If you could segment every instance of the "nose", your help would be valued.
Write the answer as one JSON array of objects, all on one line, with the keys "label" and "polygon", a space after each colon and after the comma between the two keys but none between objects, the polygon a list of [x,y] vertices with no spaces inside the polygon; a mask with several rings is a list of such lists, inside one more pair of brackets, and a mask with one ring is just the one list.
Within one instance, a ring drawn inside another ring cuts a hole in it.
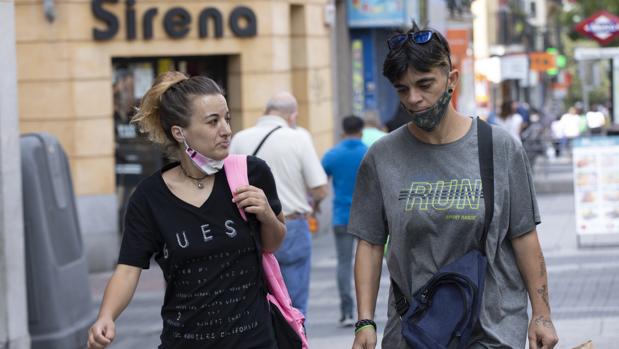
[{"label": "nose", "polygon": [[222,124],[223,125],[220,129],[220,135],[223,137],[229,137],[231,134],[232,133],[230,124],[229,123],[224,121]]},{"label": "nose", "polygon": [[406,97],[406,101],[410,106],[414,106],[417,105],[422,102],[423,99],[421,95],[416,89],[412,88],[410,89],[409,90],[408,94]]}]

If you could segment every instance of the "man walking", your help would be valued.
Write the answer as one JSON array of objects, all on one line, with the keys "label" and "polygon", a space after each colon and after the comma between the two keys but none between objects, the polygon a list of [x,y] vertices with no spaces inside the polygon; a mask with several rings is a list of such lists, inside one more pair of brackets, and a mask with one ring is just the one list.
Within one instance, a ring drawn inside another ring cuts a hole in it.
[{"label": "man walking", "polygon": [[276,183],[278,193],[286,220],[287,234],[281,247],[275,254],[278,261],[294,307],[306,314],[308,301],[311,264],[311,237],[307,218],[314,211],[308,200],[307,187],[315,208],[326,195],[327,179],[310,137],[300,131],[289,127],[289,123],[295,120],[298,113],[298,106],[295,97],[287,92],[279,92],[267,102],[265,113],[257,122],[256,126],[239,132],[231,139],[231,153],[255,155],[266,161],[270,167]]},{"label": "man walking", "polygon": [[[451,65],[449,45],[441,33],[414,25],[407,33],[398,33],[387,40],[389,51],[383,65],[383,73],[392,83],[409,118],[409,123],[377,141],[368,152],[359,169],[348,230],[358,238],[355,263],[355,280],[359,319],[352,349],[374,349],[378,338],[374,316],[384,252],[383,246],[389,233],[390,241],[386,259],[391,279],[388,319],[382,341],[382,348],[404,349],[423,342],[451,343],[461,348],[524,348],[528,333],[529,349],[552,349],[558,340],[551,317],[546,267],[536,228],[540,220],[529,164],[521,144],[501,128],[488,126],[476,118],[458,112],[450,102],[459,81],[460,72]],[[484,297],[475,297],[475,309],[467,307],[472,281],[455,272],[436,273],[476,250],[483,263],[458,265],[473,267],[481,274],[480,290]],[[452,309],[466,314],[457,323],[446,324],[454,318],[450,313],[433,313],[433,328],[442,330],[429,333],[425,316],[445,302],[433,302],[435,296],[440,300],[447,299],[463,307]],[[527,313],[527,294],[531,303],[530,322]],[[414,315],[416,321],[405,321]]]},{"label": "man walking", "polygon": [[345,327],[354,326],[353,313],[353,299],[351,291],[352,269],[352,259],[355,237],[347,232],[347,227],[357,171],[366,152],[367,148],[362,140],[364,121],[359,117],[352,115],[346,117],[341,121],[344,134],[343,140],[325,154],[322,160],[322,164],[328,176],[332,177],[334,195],[333,202],[333,228],[336,246],[337,258],[337,281],[340,298],[340,309],[341,313],[340,324]]}]

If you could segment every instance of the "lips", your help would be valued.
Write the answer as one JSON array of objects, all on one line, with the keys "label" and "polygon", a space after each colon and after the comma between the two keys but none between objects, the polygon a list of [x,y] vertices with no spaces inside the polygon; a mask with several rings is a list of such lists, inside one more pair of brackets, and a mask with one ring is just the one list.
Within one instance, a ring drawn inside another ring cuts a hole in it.
[{"label": "lips", "polygon": [[418,113],[427,111],[427,110],[431,109],[431,107],[427,107],[427,108],[417,110],[413,111],[414,110],[407,109],[409,112],[415,114],[413,113]]}]

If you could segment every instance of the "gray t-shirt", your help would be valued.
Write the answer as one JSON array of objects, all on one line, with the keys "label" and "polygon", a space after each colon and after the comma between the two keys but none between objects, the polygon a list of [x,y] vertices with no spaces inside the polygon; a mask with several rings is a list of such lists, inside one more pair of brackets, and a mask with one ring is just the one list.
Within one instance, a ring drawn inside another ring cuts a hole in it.
[{"label": "gray t-shirt", "polygon": [[[380,139],[370,148],[359,169],[348,230],[361,239],[373,244],[385,244],[388,232],[391,236],[386,260],[391,275],[408,298],[431,278],[438,269],[479,246],[484,220],[484,203],[477,148],[477,119],[473,118],[471,128],[464,137],[452,143],[437,145],[426,144],[416,139],[405,126]],[[528,326],[526,289],[518,269],[510,240],[532,231],[540,220],[528,161],[521,145],[504,130],[493,126],[494,188],[494,214],[486,244],[488,263],[480,322],[484,332],[477,329],[470,342],[489,348],[524,348]],[[383,348],[407,348],[400,331],[400,320],[394,308],[393,293],[390,292],[388,319],[382,343]]]}]

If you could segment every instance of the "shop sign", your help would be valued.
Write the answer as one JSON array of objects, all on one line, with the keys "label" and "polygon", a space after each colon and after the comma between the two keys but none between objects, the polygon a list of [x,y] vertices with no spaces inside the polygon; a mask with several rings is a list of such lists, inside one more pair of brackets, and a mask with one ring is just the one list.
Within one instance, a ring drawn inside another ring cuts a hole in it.
[{"label": "shop sign", "polygon": [[544,52],[530,52],[529,54],[530,66],[530,70],[538,72],[545,72],[556,68],[556,60],[554,55],[550,53]]},{"label": "shop sign", "polygon": [[[106,25],[103,29],[93,28],[93,38],[98,41],[112,40],[119,32],[119,18],[113,13],[104,8],[104,3],[117,4],[119,0],[91,0],[91,9],[94,17]],[[184,8],[176,6],[162,13],[161,21],[166,34],[173,39],[182,39],[189,33],[192,22],[192,14]],[[231,10],[228,20],[229,27],[234,36],[243,38],[256,36],[257,30],[257,21],[256,16],[252,9],[244,6],[237,6]],[[223,15],[217,8],[209,7],[201,11],[197,20],[198,33],[200,38],[209,37],[208,22],[214,22],[214,37],[219,38],[223,37]],[[136,0],[126,0],[124,4],[126,39],[133,40],[137,39],[136,20],[138,15],[135,8]],[[150,7],[141,14],[142,32],[142,39],[148,40],[153,38],[153,23],[160,10],[156,7]]]},{"label": "shop sign", "polygon": [[619,35],[619,17],[605,11],[600,11],[579,23],[575,29],[579,32],[599,42],[600,44],[605,45],[611,42],[615,37]]},{"label": "shop sign", "polygon": [[406,8],[406,4],[404,0],[347,0],[347,5],[348,21],[349,27],[355,27],[359,28],[368,27],[394,27],[409,24]]},{"label": "shop sign", "polygon": [[515,54],[501,57],[501,76],[502,80],[517,80],[526,81],[528,77],[529,65],[528,58],[526,54]]}]

